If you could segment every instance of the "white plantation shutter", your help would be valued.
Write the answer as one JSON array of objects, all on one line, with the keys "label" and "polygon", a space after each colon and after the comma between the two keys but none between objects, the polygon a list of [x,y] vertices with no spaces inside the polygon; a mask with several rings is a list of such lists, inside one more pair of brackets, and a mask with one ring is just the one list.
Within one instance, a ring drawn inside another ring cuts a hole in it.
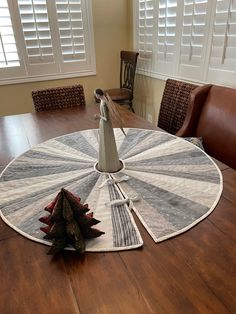
[{"label": "white plantation shutter", "polygon": [[153,47],[154,17],[154,7],[153,0],[140,0],[139,3],[139,10],[138,39],[138,46],[140,54],[140,56],[144,58],[148,58],[152,55],[153,51]]},{"label": "white plantation shutter", "polygon": [[13,11],[13,6],[9,6],[10,1],[4,0],[0,0],[0,85],[2,80],[9,79],[13,77],[20,77],[25,75],[26,71],[24,65],[22,53],[19,49],[18,45],[21,40],[16,36],[15,29],[17,28],[14,20],[11,15],[11,11]]},{"label": "white plantation shutter", "polygon": [[50,32],[48,13],[46,0],[18,0],[18,4],[20,16],[23,32],[27,53],[29,64],[54,63],[54,56],[51,37],[51,30]]},{"label": "white plantation shutter", "polygon": [[135,29],[137,33],[135,46],[139,53],[138,63],[138,67],[141,71],[153,68],[152,67],[152,61],[154,57],[153,53],[154,41],[153,43],[154,37],[154,0],[139,0],[136,9],[136,14],[138,17],[136,21]]},{"label": "white plantation shutter", "polygon": [[219,83],[229,85],[233,82],[235,83],[236,67],[236,4],[236,0],[218,0],[216,4],[214,23],[213,27],[212,42],[208,74],[208,80]]},{"label": "white plantation shutter", "polygon": [[160,73],[167,74],[173,74],[175,68],[176,46],[177,21],[177,0],[160,0],[158,6],[157,34],[157,56],[156,54],[157,62],[156,69],[162,72]]},{"label": "white plantation shutter", "polygon": [[17,50],[15,38],[13,31],[13,29],[7,1],[5,0],[1,0],[0,3],[0,68],[7,67],[20,66],[19,57]]},{"label": "white plantation shutter", "polygon": [[49,13],[47,2],[47,0],[17,0],[14,7],[15,11],[14,13],[20,29],[17,34],[20,39],[20,48],[22,51],[24,62],[28,76],[37,76],[50,75],[60,73],[60,67],[57,56],[57,49],[56,45],[53,45],[52,38],[52,28],[49,21]]},{"label": "white plantation shutter", "polygon": [[[13,20],[14,24],[11,28],[12,35],[8,33],[7,40],[11,42],[11,46],[18,54],[18,63],[13,63],[11,72],[6,68],[9,63],[6,59],[6,52],[8,47],[6,43],[2,44],[2,34],[0,37],[0,60],[4,60],[4,69],[0,69],[0,80],[12,78],[13,81],[35,80],[55,78],[73,76],[90,75],[95,73],[95,56],[93,42],[93,35],[91,15],[91,0],[85,0],[0,0],[0,5],[5,2],[4,11],[1,9],[0,18],[0,27],[5,20],[9,21]],[[4,18],[3,13],[9,18]],[[15,35],[16,41],[13,41]]]},{"label": "white plantation shutter", "polygon": [[82,17],[81,1],[75,1],[67,0],[69,1],[60,0],[56,0],[56,4],[58,21],[60,35],[61,49],[62,56],[64,62],[75,60],[85,60],[85,50],[84,33],[84,29]]},{"label": "white plantation shutter", "polygon": [[[151,54],[152,58],[150,63],[142,63],[143,67],[140,73],[159,78],[177,78],[206,83],[206,82],[234,86],[236,85],[236,0],[152,0],[148,6],[148,1],[142,0],[134,0],[133,3],[137,12],[135,18],[138,22],[138,32],[134,29],[134,36],[136,37],[135,48],[139,50],[141,56]],[[138,63],[138,71],[140,71],[140,63]],[[147,22],[149,17],[151,22]]]},{"label": "white plantation shutter", "polygon": [[209,41],[208,34],[208,27],[210,12],[209,8],[209,4],[207,0],[184,0],[183,15],[182,30],[180,46],[179,76],[193,79],[200,80],[202,77],[205,65],[204,62],[206,54],[206,49],[207,41]]},{"label": "white plantation shutter", "polygon": [[90,24],[91,22],[85,14],[86,10],[86,1],[76,0],[56,0],[56,6],[58,29],[58,34],[60,42],[60,49],[61,67],[66,70],[76,71],[77,64],[81,70],[85,70],[91,65],[93,48],[87,38],[86,34],[90,33]]},{"label": "white plantation shutter", "polygon": [[177,29],[178,24],[177,17],[178,0],[141,0],[137,1],[134,1],[135,12],[136,16],[136,23],[134,32],[135,36],[134,45],[140,54],[138,59],[138,63],[137,67],[139,72],[153,76],[157,73],[163,75],[173,75],[176,68],[176,61],[177,40],[176,36],[178,32]]}]

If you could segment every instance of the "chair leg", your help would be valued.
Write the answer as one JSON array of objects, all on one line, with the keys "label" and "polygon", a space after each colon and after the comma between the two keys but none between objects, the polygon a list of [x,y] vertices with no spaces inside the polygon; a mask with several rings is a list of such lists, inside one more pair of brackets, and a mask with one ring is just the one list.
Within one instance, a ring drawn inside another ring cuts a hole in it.
[{"label": "chair leg", "polygon": [[130,102],[129,106],[129,110],[131,110],[134,114],[135,112],[133,108],[132,102]]}]

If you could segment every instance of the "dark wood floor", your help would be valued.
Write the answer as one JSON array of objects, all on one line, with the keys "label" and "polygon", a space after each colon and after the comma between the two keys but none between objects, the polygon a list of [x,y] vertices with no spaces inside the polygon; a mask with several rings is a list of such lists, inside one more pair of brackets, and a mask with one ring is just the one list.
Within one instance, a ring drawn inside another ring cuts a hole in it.
[{"label": "dark wood floor", "polygon": [[[141,249],[110,253],[86,253],[83,257],[73,252],[66,251],[56,257],[46,255],[47,247],[30,241],[17,233],[0,220],[0,276],[1,280],[0,289],[0,314],[45,314],[49,313],[66,314],[82,313],[87,314],[93,313],[108,314],[185,313],[236,313],[236,171],[218,162],[222,170],[224,181],[223,194],[216,208],[208,217],[193,228],[181,235],[158,244],[154,243],[135,216],[135,219],[144,241],[144,245]],[[79,116],[76,111],[32,116],[25,115],[6,118],[0,118],[1,143],[0,166],[4,167],[10,160],[32,146],[49,138],[81,129],[86,128],[96,127],[92,116],[93,110],[87,109],[87,118],[81,112]],[[150,125],[128,112],[124,117],[126,126],[141,127],[150,127]]]}]

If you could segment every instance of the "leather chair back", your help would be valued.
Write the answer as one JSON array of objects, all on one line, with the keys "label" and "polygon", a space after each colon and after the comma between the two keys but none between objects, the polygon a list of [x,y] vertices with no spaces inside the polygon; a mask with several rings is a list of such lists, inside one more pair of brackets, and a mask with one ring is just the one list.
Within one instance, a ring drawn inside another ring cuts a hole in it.
[{"label": "leather chair back", "polygon": [[197,88],[191,93],[190,102],[190,106],[185,120],[183,126],[177,134],[180,136],[193,136],[202,137],[205,150],[211,156],[235,169],[236,169],[236,89],[226,87],[211,85],[206,85]]}]

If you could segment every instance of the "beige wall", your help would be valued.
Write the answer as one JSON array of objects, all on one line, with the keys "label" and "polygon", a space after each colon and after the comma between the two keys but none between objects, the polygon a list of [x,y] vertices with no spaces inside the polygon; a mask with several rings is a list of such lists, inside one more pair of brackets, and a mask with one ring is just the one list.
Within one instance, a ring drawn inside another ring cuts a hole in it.
[{"label": "beige wall", "polygon": [[158,114],[159,116],[160,104],[165,85],[165,81],[156,79],[142,75],[137,74],[135,79],[134,102],[134,108],[135,112],[147,120],[157,125]]},{"label": "beige wall", "polygon": [[68,85],[76,83],[81,83],[84,87],[87,105],[93,102],[93,91],[95,87],[108,88],[118,86],[119,82],[119,52],[123,49],[130,49],[130,33],[131,29],[128,14],[130,14],[129,5],[130,7],[130,0],[92,0],[93,9],[94,31],[97,72],[96,76],[48,81],[17,84],[0,86],[0,115],[6,115],[29,112],[33,112],[34,110],[31,97],[31,91],[37,89],[60,86]]}]

